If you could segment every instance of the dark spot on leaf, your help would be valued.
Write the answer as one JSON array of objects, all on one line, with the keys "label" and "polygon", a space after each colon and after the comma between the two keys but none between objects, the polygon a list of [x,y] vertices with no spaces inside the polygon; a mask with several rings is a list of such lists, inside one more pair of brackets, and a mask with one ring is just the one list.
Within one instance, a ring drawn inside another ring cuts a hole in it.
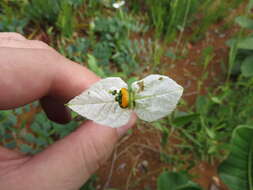
[{"label": "dark spot on leaf", "polygon": [[112,93],[112,95],[116,95],[117,94],[117,90],[113,90]]},{"label": "dark spot on leaf", "polygon": [[116,94],[117,96],[117,90],[110,90],[109,93],[115,96]]},{"label": "dark spot on leaf", "polygon": [[141,81],[137,83],[139,87],[139,91],[138,92],[144,91],[144,83],[145,82]]}]

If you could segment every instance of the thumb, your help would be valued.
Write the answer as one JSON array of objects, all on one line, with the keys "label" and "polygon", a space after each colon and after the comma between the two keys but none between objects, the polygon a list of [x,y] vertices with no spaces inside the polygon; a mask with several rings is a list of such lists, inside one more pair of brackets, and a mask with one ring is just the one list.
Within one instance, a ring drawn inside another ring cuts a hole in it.
[{"label": "thumb", "polygon": [[[88,121],[77,130],[65,138],[57,142],[42,152],[33,157],[12,173],[8,180],[4,180],[4,184],[1,184],[1,187],[6,185],[6,189],[18,189],[16,188],[12,188],[12,185],[19,184],[18,190],[28,190],[36,188],[38,190],[45,190],[43,189],[52,190],[71,190],[78,189],[90,176],[108,157],[112,151],[113,147],[120,136],[118,130],[108,127],[102,126],[90,121]],[[125,130],[131,127],[135,121],[134,117],[127,125],[122,128]]]}]

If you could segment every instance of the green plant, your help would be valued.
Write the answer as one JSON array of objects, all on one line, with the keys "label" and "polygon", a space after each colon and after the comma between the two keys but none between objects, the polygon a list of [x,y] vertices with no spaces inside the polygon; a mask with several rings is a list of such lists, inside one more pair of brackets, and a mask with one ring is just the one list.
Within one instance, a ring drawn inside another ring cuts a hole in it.
[{"label": "green plant", "polygon": [[[230,43],[229,66],[226,74],[227,80],[224,84],[220,84],[217,88],[207,90],[209,95],[202,96],[198,96],[196,102],[195,106],[192,111],[187,113],[187,115],[174,114],[170,123],[174,127],[180,132],[181,140],[183,145],[182,149],[187,152],[194,152],[194,155],[199,159],[208,161],[212,163],[217,159],[222,159],[226,151],[233,131],[237,125],[246,124],[251,125],[253,122],[251,115],[253,114],[252,104],[249,100],[253,98],[252,79],[252,66],[251,62],[252,58],[252,52],[251,35],[245,38],[240,37],[242,33],[240,32],[238,38]],[[209,47],[204,50],[201,61],[203,64],[205,72],[201,74],[205,76],[207,73],[206,69],[213,56],[213,48]],[[247,19],[240,18],[237,22],[246,27],[250,27],[251,22]],[[237,65],[238,70],[235,77],[234,69],[230,69]]]},{"label": "green plant", "polygon": [[84,37],[79,37],[75,39],[70,41],[63,39],[58,43],[58,49],[60,52],[60,53],[64,55],[68,58],[81,64],[82,64],[86,61],[89,48],[90,48],[91,44],[90,40]]},{"label": "green plant", "polygon": [[17,145],[17,140],[19,137],[18,136],[23,134],[24,130],[25,130],[27,125],[27,121],[25,120],[20,121],[20,116],[25,114],[29,112],[37,106],[38,106],[37,102],[32,103],[34,104],[27,105],[13,110],[9,110],[1,111],[0,114],[0,142],[3,146],[13,149],[20,145],[18,143]]},{"label": "green plant", "polygon": [[107,77],[106,76],[104,72],[98,65],[96,59],[93,55],[88,54],[88,66],[90,69],[92,71],[98,75],[99,76],[103,78]]},{"label": "green plant", "polygon": [[13,133],[14,135],[16,131],[11,128],[13,126],[17,124],[17,119],[13,112],[11,111],[3,111],[1,112],[0,113],[0,142],[4,145],[9,148],[14,148],[16,147],[16,143],[14,139],[13,141]]},{"label": "green plant", "polygon": [[[82,63],[87,62],[89,67],[94,71],[100,68],[99,75],[102,76],[106,76],[112,73],[112,72],[116,73],[124,78],[134,71],[138,70],[138,63],[136,59],[138,52],[138,43],[129,39],[129,35],[130,31],[135,32],[142,30],[142,25],[139,27],[131,18],[129,19],[113,17],[103,18],[98,18],[90,22],[90,27],[87,38],[83,37],[79,37],[73,40],[66,40],[62,39],[59,44],[59,49],[61,53],[65,55],[69,58],[77,62]],[[92,56],[96,59],[91,59]]]},{"label": "green plant", "polygon": [[[18,124],[18,119],[25,114],[34,112],[34,111],[38,105],[36,101],[35,103],[13,110],[1,111],[0,114],[0,142],[5,146],[9,148],[19,148],[20,151],[31,154],[34,154],[43,150],[49,145],[61,138],[67,135],[74,130],[75,130],[79,122],[73,121],[65,125],[61,125],[50,121],[43,112],[37,113],[33,120],[28,122],[25,120],[21,120],[22,122]],[[19,143],[17,143],[17,139],[19,139]]]},{"label": "green plant", "polygon": [[97,179],[97,176],[96,175],[92,175],[90,178],[79,190],[96,190],[95,183]]},{"label": "green plant", "polygon": [[210,25],[224,18],[226,14],[227,9],[225,8],[227,7],[226,4],[227,3],[226,1],[222,1],[218,0],[214,1],[209,0],[205,2],[204,2],[202,6],[204,11],[206,12],[204,17],[201,21],[201,23],[200,27],[196,30],[195,31],[195,35],[197,36],[203,34],[207,30]]},{"label": "green plant", "polygon": [[61,7],[61,0],[32,0],[27,3],[25,8],[26,10],[26,17],[30,20],[36,24],[41,24],[54,25],[57,21],[58,17]]},{"label": "green plant", "polygon": [[253,125],[240,125],[234,130],[231,142],[230,149],[230,154],[227,159],[223,161],[219,167],[219,174],[224,183],[232,190],[253,190],[253,138],[252,140],[253,132]]},{"label": "green plant", "polygon": [[1,2],[0,3],[0,32],[15,32],[24,33],[24,29],[27,24],[28,24],[28,20],[27,19],[22,17],[22,16],[24,12],[24,3],[20,2],[19,3],[15,1],[13,2],[7,2],[3,1]]},{"label": "green plant", "polygon": [[195,183],[191,181],[185,173],[179,172],[172,172],[164,171],[164,172],[160,174],[157,180],[157,190],[170,190],[168,189],[175,190],[201,190],[201,188]]},{"label": "green plant", "polygon": [[28,1],[25,7],[25,17],[31,22],[45,29],[52,27],[56,29],[61,32],[62,35],[66,37],[71,37],[73,33],[76,24],[74,10],[73,12],[73,7],[77,8],[77,6],[81,4],[81,1],[67,0],[32,0]]},{"label": "green plant", "polygon": [[74,15],[74,11],[72,5],[67,2],[68,1],[63,1],[61,4],[61,9],[58,16],[57,20],[56,25],[59,29],[61,32],[63,36],[67,37],[71,37],[73,35],[74,29],[74,28],[76,24],[75,16],[72,15]]},{"label": "green plant", "polygon": [[[219,169],[219,174],[224,183],[232,190],[240,190],[238,189],[253,190],[253,167],[252,163],[253,159],[252,154],[253,141],[252,140],[253,130],[252,126],[253,122],[246,119],[245,122],[241,122],[240,124],[248,124],[246,125],[240,125],[234,129],[230,146],[230,153],[227,159],[220,164]],[[250,1],[246,11],[246,16],[241,16],[236,18],[236,23],[240,25],[242,28],[239,33],[239,37],[229,42],[231,49],[230,57],[229,72],[232,76],[236,77],[236,82],[244,88],[247,88],[252,85],[253,69],[252,61],[253,51],[252,53],[253,47],[251,43],[252,39],[252,34],[246,37],[242,37],[244,29],[251,29],[252,25],[252,20],[248,18],[250,11],[253,6],[253,1]],[[248,103],[243,106],[245,111],[237,116],[245,115],[252,105]],[[251,98],[251,93],[245,94],[245,98]]]},{"label": "green plant", "polygon": [[[242,37],[231,40],[228,42],[229,46],[235,49],[236,47],[236,51],[234,53],[233,60],[234,62],[230,65],[231,74],[236,75],[237,75],[241,72],[243,76],[248,77],[249,77],[253,76],[253,65],[251,64],[253,59],[252,57],[253,55],[253,44],[252,46],[253,39],[253,35],[251,34],[245,37]],[[250,29],[252,20],[246,17],[237,17],[236,21],[242,28],[243,29]],[[243,30],[241,30],[241,36]]]},{"label": "green plant", "polygon": [[63,138],[74,130],[75,130],[78,125],[78,123],[74,121],[72,121],[68,124],[64,125],[57,124],[49,120],[43,112],[39,112],[36,116],[34,120],[30,126],[31,132],[25,130],[21,136],[25,141],[27,143],[32,145],[30,150],[24,151],[26,152],[34,154],[43,150],[49,145],[56,141],[57,140]]},{"label": "green plant", "polygon": [[[201,4],[199,4],[198,11],[204,15],[198,15],[195,19],[199,22],[198,27],[194,31],[190,39],[194,42],[204,37],[205,33],[209,28],[212,24],[217,23],[225,19],[229,14],[231,10],[232,9],[237,8],[242,2],[243,4],[243,0],[205,0],[207,1],[200,0]],[[230,6],[230,9],[226,8]]]},{"label": "green plant", "polygon": [[138,64],[135,59],[136,53],[136,47],[133,46],[133,44],[129,38],[129,31],[139,31],[140,28],[131,20],[127,20],[124,18],[108,17],[110,18],[98,18],[93,21],[94,26],[91,31],[95,36],[95,42],[92,43],[93,54],[97,60],[98,65],[102,66],[107,73],[110,71],[108,70],[113,68],[108,64],[113,61],[116,65],[117,72],[123,72],[127,74],[127,75],[133,72],[137,68]]},{"label": "green plant", "polygon": [[[188,15],[188,12],[192,13],[195,11],[198,0],[185,0],[181,1],[177,0],[160,0],[152,1],[154,0],[149,0],[145,3],[148,11],[148,13],[149,19],[151,23],[155,28],[157,38],[158,37],[166,36],[165,37],[166,39],[171,40],[174,38],[177,30],[181,31],[185,24],[184,24],[187,19]],[[186,17],[184,16],[187,15]]]},{"label": "green plant", "polygon": [[84,0],[85,6],[85,10],[82,14],[86,17],[94,17],[100,15],[101,15],[104,5],[104,1],[102,0]]},{"label": "green plant", "polygon": [[214,48],[211,46],[207,46],[209,47],[204,48],[201,54],[201,56],[199,62],[199,63],[202,67],[202,71],[200,79],[198,81],[197,91],[200,92],[201,88],[202,88],[205,81],[208,77],[209,73],[208,70],[208,66],[214,57],[215,56],[214,52]]},{"label": "green plant", "polygon": [[240,76],[236,82],[226,83],[211,91],[205,96],[198,96],[195,106],[192,112],[185,113],[177,112],[173,114],[169,123],[175,130],[179,132],[179,138],[182,144],[178,147],[186,154],[189,153],[194,155],[199,160],[204,160],[213,163],[217,159],[222,159],[227,148],[233,130],[237,125],[244,124],[253,124],[253,120],[251,116],[253,113],[253,108],[251,100],[253,97],[253,83],[252,78],[247,78]]}]

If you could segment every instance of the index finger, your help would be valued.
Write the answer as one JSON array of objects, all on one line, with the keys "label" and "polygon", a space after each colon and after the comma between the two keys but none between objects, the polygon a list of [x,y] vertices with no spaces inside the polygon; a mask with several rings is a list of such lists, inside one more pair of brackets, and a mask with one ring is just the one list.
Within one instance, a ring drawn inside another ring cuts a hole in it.
[{"label": "index finger", "polygon": [[65,103],[75,96],[76,96],[86,89],[92,84],[98,81],[100,79],[96,75],[86,68],[79,65],[70,61],[66,61],[68,62],[64,63],[57,73],[53,82],[49,92],[46,96],[41,99],[41,104],[47,115],[50,119],[59,123],[66,123],[71,120],[71,115],[70,117],[69,109],[64,106],[64,102]]},{"label": "index finger", "polygon": [[9,48],[0,48],[0,87],[1,91],[0,96],[0,109],[9,109],[24,105],[45,97],[50,97],[56,100],[57,105],[66,103],[68,100],[77,95],[90,86],[90,85],[99,80],[97,76],[86,68],[63,57],[55,51],[43,49],[31,49]]}]

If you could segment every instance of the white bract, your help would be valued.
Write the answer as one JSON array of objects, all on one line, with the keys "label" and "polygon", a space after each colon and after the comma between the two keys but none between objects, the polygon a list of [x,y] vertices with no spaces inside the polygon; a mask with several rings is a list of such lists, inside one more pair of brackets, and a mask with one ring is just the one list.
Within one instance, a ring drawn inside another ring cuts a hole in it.
[{"label": "white bract", "polygon": [[117,9],[124,5],[125,3],[125,1],[121,1],[113,3],[113,7]]},{"label": "white bract", "polygon": [[91,86],[91,87],[74,98],[67,104],[72,110],[85,117],[97,123],[115,128],[125,125],[130,119],[132,112],[135,112],[140,119],[150,122],[157,120],[171,113],[175,108],[183,92],[183,88],[173,80],[166,76],[154,74],[146,77],[139,81],[132,83],[131,88],[119,77],[111,77],[103,79]]}]

